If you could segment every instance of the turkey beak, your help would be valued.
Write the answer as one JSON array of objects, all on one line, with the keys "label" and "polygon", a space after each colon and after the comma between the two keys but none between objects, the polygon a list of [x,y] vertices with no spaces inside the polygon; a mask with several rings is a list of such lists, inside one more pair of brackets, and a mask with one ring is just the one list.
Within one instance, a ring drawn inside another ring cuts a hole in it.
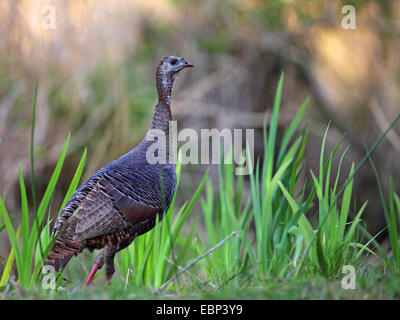
[{"label": "turkey beak", "polygon": [[183,59],[182,62],[182,68],[193,67],[195,66],[191,63]]}]

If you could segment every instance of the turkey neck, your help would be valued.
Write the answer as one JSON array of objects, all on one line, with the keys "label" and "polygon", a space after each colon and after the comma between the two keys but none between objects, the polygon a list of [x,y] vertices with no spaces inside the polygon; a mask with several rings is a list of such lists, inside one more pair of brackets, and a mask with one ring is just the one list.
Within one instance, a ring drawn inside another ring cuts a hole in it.
[{"label": "turkey neck", "polygon": [[172,119],[171,111],[169,105],[167,105],[159,101],[156,106],[155,110],[149,130],[157,129],[162,130],[165,134],[167,139],[168,139],[169,131],[169,123]]},{"label": "turkey neck", "polygon": [[172,118],[170,106],[172,91],[176,77],[176,74],[167,74],[165,70],[159,65],[156,72],[156,84],[158,96],[158,102],[156,106],[150,129],[159,129],[165,132],[167,139],[169,131],[168,133],[169,122]]},{"label": "turkey neck", "polygon": [[[152,131],[156,129],[160,130],[164,133],[166,142],[165,149],[167,160],[169,160],[169,123],[172,119],[171,111],[170,106],[171,97],[174,84],[177,74],[167,74],[164,69],[159,65],[156,72],[156,84],[158,96],[158,100],[149,130],[147,135],[153,135]],[[154,141],[153,139],[149,139],[150,141]],[[161,144],[159,148],[162,148]]]}]

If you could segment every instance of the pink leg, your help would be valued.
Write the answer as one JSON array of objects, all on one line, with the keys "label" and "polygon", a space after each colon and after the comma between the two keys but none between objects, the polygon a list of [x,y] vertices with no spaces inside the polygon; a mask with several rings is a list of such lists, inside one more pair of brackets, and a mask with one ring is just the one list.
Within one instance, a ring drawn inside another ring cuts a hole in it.
[{"label": "pink leg", "polygon": [[98,269],[99,269],[103,266],[100,264],[95,262],[93,265],[92,269],[86,282],[86,286],[89,286],[91,283]]}]

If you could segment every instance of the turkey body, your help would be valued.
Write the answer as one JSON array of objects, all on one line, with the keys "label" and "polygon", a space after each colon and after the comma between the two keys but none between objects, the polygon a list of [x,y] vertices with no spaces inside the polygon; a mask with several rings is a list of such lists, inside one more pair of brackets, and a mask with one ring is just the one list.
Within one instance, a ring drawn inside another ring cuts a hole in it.
[{"label": "turkey body", "polygon": [[[171,204],[176,185],[176,178],[175,167],[168,157],[164,163],[149,163],[147,159],[147,152],[151,143],[144,138],[138,146],[116,160],[110,163],[98,171],[80,186],[66,204],[58,217],[54,226],[53,235],[57,237],[54,245],[48,257],[47,263],[57,270],[64,269],[72,257],[78,255],[85,247],[91,251],[95,249],[103,249],[96,257],[92,270],[87,281],[90,284],[97,270],[105,265],[107,281],[110,281],[115,270],[114,265],[114,258],[116,253],[130,244],[138,236],[150,230],[154,227],[157,217],[161,220]],[[158,66],[156,76],[159,101],[156,106],[150,130],[157,129],[166,134],[168,141],[168,126],[171,116],[169,103],[173,85],[178,72],[183,68],[193,66],[182,58],[171,56],[162,58]]]},{"label": "turkey body", "polygon": [[[53,233],[54,237],[60,232],[58,240],[62,246],[56,245],[49,258],[53,258],[56,269],[64,268],[71,257],[86,248],[90,250],[111,247],[116,252],[126,247],[138,236],[148,231],[154,227],[156,216],[161,220],[164,212],[168,209],[172,199],[176,183],[176,177],[174,165],[170,164],[149,164],[145,162],[131,163],[122,161],[118,159],[101,169],[80,186],[65,206],[55,224]],[[57,258],[61,258],[57,266]]]}]

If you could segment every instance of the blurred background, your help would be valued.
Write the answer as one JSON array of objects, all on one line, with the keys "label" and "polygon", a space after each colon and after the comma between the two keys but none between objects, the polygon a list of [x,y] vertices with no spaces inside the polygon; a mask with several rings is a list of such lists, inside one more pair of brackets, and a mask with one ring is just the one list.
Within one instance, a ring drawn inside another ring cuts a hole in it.
[{"label": "blurred background", "polygon": [[[157,99],[154,78],[155,68],[161,56],[174,54],[185,57],[195,65],[194,69],[183,72],[177,82],[172,102],[173,117],[178,121],[178,128],[255,128],[255,156],[263,154],[262,129],[264,114],[271,110],[279,75],[284,71],[285,77],[279,128],[281,132],[290,122],[305,99],[310,96],[310,105],[304,118],[309,134],[305,159],[306,173],[318,166],[322,137],[329,121],[328,150],[332,150],[342,135],[346,134],[340,152],[350,145],[345,161],[343,177],[347,176],[352,160],[357,164],[371,145],[400,111],[399,101],[400,67],[400,1],[336,1],[284,0],[262,1],[211,0],[203,1],[159,0],[131,1],[2,0],[0,4],[0,146],[0,194],[5,195],[9,212],[20,213],[18,170],[20,166],[29,188],[29,146],[31,117],[35,83],[39,86],[36,119],[35,144],[37,191],[40,200],[68,133],[72,135],[68,156],[52,205],[52,215],[56,214],[85,146],[88,150],[84,179],[137,144],[147,131]],[[369,199],[365,217],[373,235],[385,226],[375,178],[367,163],[355,178],[355,192],[358,205]],[[394,178],[394,188],[399,191],[399,176],[400,130],[397,124],[373,156],[385,189],[390,175]],[[205,172],[207,165],[183,166],[182,184],[178,200],[183,202],[193,193],[195,185]],[[349,4],[356,8],[356,30],[342,29],[342,7]],[[55,29],[45,28],[49,12],[42,8],[50,4],[55,10]],[[0,255],[8,253],[3,234],[1,240]],[[210,172],[214,179],[216,170]]]}]

